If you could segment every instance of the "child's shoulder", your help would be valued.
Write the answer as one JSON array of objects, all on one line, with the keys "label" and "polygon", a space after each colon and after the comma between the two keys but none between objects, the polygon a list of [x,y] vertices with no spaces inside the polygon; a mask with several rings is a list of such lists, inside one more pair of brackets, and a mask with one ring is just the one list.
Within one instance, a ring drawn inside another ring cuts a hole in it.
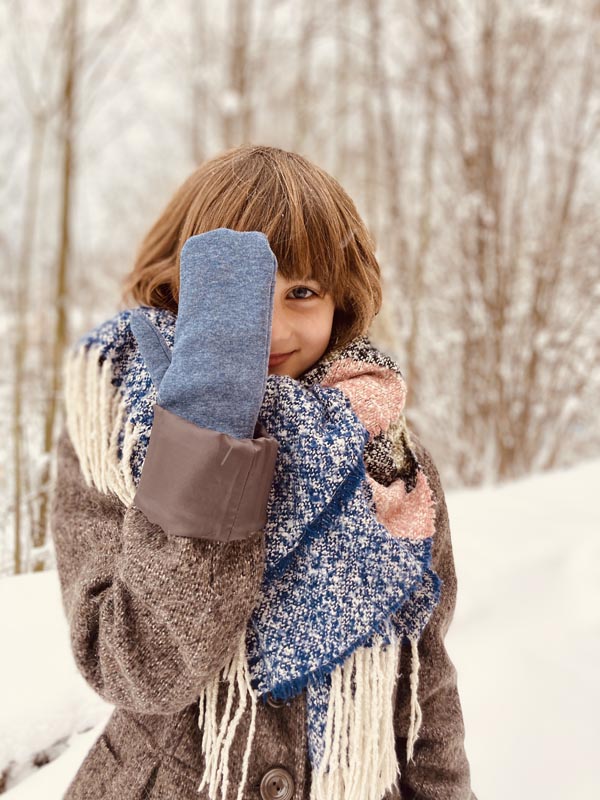
[{"label": "child's shoulder", "polygon": [[376,344],[367,336],[360,336],[353,341],[349,349],[350,355],[354,354],[359,360],[393,372],[401,376],[402,375],[400,367],[395,358],[382,347]]},{"label": "child's shoulder", "polygon": [[354,338],[350,343],[340,350],[335,350],[327,357],[320,362],[322,366],[322,372],[326,373],[339,362],[345,363],[352,361],[363,366],[363,372],[369,367],[379,368],[383,372],[388,371],[402,378],[402,372],[397,362],[392,356],[379,346],[373,343],[367,335],[362,335]]},{"label": "child's shoulder", "polygon": [[[385,384],[390,381],[401,388],[401,393],[397,400],[397,407],[401,412],[392,424],[394,441],[399,447],[408,463],[414,460],[425,474],[431,487],[436,502],[444,497],[443,487],[439,472],[429,447],[415,430],[409,426],[404,412],[407,390],[402,371],[396,358],[380,346],[375,344],[366,336],[357,338],[348,349],[348,353],[364,363],[370,364],[381,373],[381,379],[382,393],[388,402],[391,396]],[[371,404],[376,394],[370,385],[370,398]]]}]

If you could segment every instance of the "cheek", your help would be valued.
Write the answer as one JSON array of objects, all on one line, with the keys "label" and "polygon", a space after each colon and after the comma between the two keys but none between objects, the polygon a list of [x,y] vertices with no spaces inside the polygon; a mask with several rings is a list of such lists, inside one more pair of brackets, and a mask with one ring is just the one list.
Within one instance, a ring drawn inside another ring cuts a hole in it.
[{"label": "cheek", "polygon": [[315,315],[310,321],[306,329],[307,335],[316,346],[321,346],[329,341],[331,335],[333,320],[333,309],[321,309],[319,314]]}]

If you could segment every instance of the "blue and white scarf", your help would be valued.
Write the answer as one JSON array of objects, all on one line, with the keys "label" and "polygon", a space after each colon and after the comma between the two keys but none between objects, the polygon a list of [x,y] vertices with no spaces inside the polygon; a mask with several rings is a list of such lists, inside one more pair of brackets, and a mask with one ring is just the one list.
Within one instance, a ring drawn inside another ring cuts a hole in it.
[{"label": "blue and white scarf", "polygon": [[[218,685],[225,680],[248,689],[253,732],[256,698],[286,700],[306,691],[309,754],[312,767],[311,799],[342,800],[359,779],[363,784],[361,799],[378,800],[397,782],[399,772],[395,752],[392,699],[402,641],[410,645],[418,666],[417,642],[440,598],[441,582],[431,566],[434,509],[423,472],[411,448],[397,389],[404,391],[401,372],[392,359],[375,348],[366,337],[359,337],[346,347],[328,354],[298,380],[285,376],[269,375],[259,420],[280,444],[265,526],[266,563],[259,601],[251,616],[236,659],[202,691],[199,701],[206,768],[202,783],[211,798],[227,797],[232,715],[219,718]],[[67,404],[67,423],[85,473],[102,491],[112,490],[130,505],[139,480],[152,425],[156,391],[128,325],[130,310],[125,310],[79,339],[66,362],[66,392],[78,397],[88,419],[101,418],[105,456],[85,459],[90,428],[74,402]],[[141,307],[172,348],[176,317],[169,310]],[[393,503],[411,505],[407,528],[389,529],[380,519],[402,519]],[[414,680],[412,704],[409,759],[421,718]],[[242,796],[250,752],[251,736],[246,747],[238,797]]]}]

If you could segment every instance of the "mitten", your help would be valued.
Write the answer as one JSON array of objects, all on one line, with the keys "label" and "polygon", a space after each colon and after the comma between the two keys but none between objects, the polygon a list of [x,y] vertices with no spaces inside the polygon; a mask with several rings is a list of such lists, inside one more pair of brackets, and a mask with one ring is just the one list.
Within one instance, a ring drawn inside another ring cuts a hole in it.
[{"label": "mitten", "polygon": [[157,391],[157,405],[201,427],[216,430],[238,438],[252,438],[255,429],[266,386],[271,338],[272,313],[277,263],[266,236],[258,231],[241,232],[221,228],[190,237],[181,250],[179,303],[175,329],[174,345],[171,353],[161,334],[142,312],[132,312],[130,325]]}]

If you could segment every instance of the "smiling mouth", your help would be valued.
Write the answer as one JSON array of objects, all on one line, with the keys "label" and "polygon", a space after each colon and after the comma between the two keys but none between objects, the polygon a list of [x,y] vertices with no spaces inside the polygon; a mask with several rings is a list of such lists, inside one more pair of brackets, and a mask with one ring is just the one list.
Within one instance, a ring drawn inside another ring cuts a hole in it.
[{"label": "smiling mouth", "polygon": [[269,361],[269,366],[275,366],[280,364],[287,360],[295,351],[285,354],[281,354],[270,356]]}]

